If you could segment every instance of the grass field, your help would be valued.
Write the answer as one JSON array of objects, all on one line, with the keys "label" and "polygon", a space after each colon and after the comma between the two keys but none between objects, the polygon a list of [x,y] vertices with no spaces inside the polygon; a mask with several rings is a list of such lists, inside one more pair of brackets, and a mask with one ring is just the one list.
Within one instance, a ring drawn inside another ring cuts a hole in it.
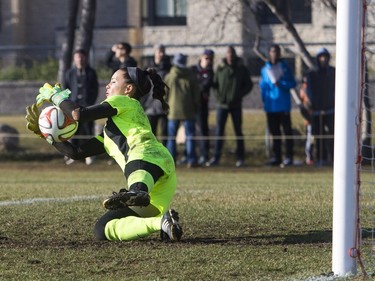
[{"label": "grass field", "polygon": [[302,167],[284,169],[274,168],[251,168],[235,169],[230,167],[189,169],[178,168],[178,190],[172,206],[179,211],[184,232],[182,240],[177,243],[166,243],[159,241],[158,232],[142,240],[130,242],[99,242],[94,240],[92,229],[96,219],[104,213],[101,204],[102,199],[125,184],[120,169],[100,161],[89,167],[80,162],[67,167],[56,160],[42,162],[13,162],[1,163],[0,226],[0,280],[303,280],[329,273],[331,269],[332,182],[331,170]]},{"label": "grass field", "polygon": [[[318,168],[302,166],[283,168],[285,169],[265,167],[264,142],[261,138],[264,134],[264,114],[247,112],[244,124],[244,134],[254,136],[246,141],[247,155],[247,164],[245,168],[237,169],[233,167],[234,160],[232,156],[233,142],[226,142],[223,164],[219,167],[190,169],[178,167],[178,188],[172,207],[179,211],[184,232],[182,240],[177,243],[161,243],[158,232],[140,241],[126,242],[99,242],[94,240],[93,227],[96,221],[105,211],[101,206],[101,200],[125,185],[121,170],[116,165],[108,166],[105,158],[101,158],[91,167],[78,162],[70,166],[64,165],[61,157],[44,141],[36,138],[26,132],[23,116],[0,116],[0,123],[8,123],[17,128],[22,136],[20,140],[21,152],[0,154],[0,261],[0,280],[333,280],[329,275],[331,270],[332,190],[332,168]],[[297,132],[304,132],[299,115],[293,114],[294,126]],[[303,141],[296,141],[296,158],[303,159]],[[231,135],[231,125],[229,121],[227,133]]]}]

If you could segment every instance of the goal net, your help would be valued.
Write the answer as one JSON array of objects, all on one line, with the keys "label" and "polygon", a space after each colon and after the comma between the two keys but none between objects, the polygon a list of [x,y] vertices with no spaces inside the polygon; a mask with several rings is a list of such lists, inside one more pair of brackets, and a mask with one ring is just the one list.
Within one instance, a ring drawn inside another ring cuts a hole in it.
[{"label": "goal net", "polygon": [[359,273],[365,276],[373,275],[375,271],[375,144],[373,137],[372,106],[375,102],[372,78],[374,72],[375,30],[375,0],[341,0],[337,2],[336,51],[336,78],[334,171],[333,216],[332,253],[332,270],[335,275],[342,276]]},{"label": "goal net", "polygon": [[363,275],[373,275],[375,272],[375,152],[375,142],[373,138],[375,130],[375,124],[372,117],[372,107],[375,103],[373,82],[374,84],[375,58],[375,0],[362,0],[362,12],[363,16],[361,26],[361,41],[362,45],[361,50],[360,100],[358,111],[358,119],[357,138],[358,142],[357,179],[357,209],[358,214],[355,252],[350,253],[352,256],[357,258],[359,269]]}]

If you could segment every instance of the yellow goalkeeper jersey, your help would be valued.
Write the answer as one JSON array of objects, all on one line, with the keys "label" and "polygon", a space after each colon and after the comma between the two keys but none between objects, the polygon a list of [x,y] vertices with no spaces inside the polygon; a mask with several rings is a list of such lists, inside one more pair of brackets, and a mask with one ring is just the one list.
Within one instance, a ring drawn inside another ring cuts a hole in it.
[{"label": "yellow goalkeeper jersey", "polygon": [[123,171],[125,171],[125,165],[129,162],[135,160],[143,160],[154,164],[158,166],[167,174],[171,174],[175,169],[174,161],[171,155],[165,146],[157,140],[153,133],[148,119],[139,101],[130,97],[120,95],[118,96],[112,96],[103,101],[108,103],[117,110],[117,114],[107,119],[103,132],[104,136],[103,143],[108,154],[119,164]]}]

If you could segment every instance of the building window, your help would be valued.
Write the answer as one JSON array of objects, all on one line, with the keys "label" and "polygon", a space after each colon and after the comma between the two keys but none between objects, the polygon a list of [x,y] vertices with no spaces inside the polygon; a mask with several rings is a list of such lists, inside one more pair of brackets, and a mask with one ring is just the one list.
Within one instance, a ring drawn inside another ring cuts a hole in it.
[{"label": "building window", "polygon": [[[307,23],[307,24],[312,22],[312,15],[311,0],[276,0],[274,1],[277,6],[284,14],[288,15],[292,22],[296,24],[301,23]],[[257,12],[259,16],[260,22],[262,24],[280,24],[280,22],[277,18],[271,11],[266,4],[258,0],[257,5]]]},{"label": "building window", "polygon": [[155,26],[178,25],[186,25],[187,0],[143,0],[142,3],[143,25]]}]

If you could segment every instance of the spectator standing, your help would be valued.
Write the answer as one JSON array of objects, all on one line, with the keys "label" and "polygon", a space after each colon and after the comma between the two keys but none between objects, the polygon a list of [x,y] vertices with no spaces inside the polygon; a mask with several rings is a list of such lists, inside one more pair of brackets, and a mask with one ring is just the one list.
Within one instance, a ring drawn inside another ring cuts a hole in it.
[{"label": "spectator standing", "polygon": [[186,147],[187,167],[195,167],[197,163],[195,147],[195,121],[196,115],[199,109],[200,96],[197,78],[191,68],[186,67],[187,60],[187,56],[181,53],[179,53],[174,56],[171,71],[165,76],[165,83],[169,88],[169,92],[167,97],[167,101],[170,106],[170,110],[168,116],[168,134],[167,147],[176,162],[177,157],[176,140],[177,132],[181,122],[183,122],[186,136]]},{"label": "spectator standing", "polygon": [[334,120],[335,98],[335,68],[329,65],[331,56],[329,52],[325,47],[318,50],[316,58],[317,62],[317,68],[309,72],[307,76],[307,93],[311,103],[312,119],[312,132],[316,141],[315,143],[316,149],[316,165],[319,166],[330,164],[333,162],[334,152],[334,142],[332,137],[334,133]]},{"label": "spectator standing", "polygon": [[[82,49],[79,49],[74,52],[73,59],[74,66],[66,72],[64,82],[64,88],[69,88],[71,91],[70,99],[81,107],[86,107],[95,104],[98,96],[98,91],[99,85],[96,71],[88,64],[86,52]],[[78,138],[73,137],[70,141],[77,146],[87,141],[80,136],[90,136],[94,135],[94,121],[89,121],[91,122],[79,123],[77,131],[75,134]],[[94,159],[93,157],[87,157],[84,162],[88,165],[93,163]],[[69,158],[65,158],[65,162],[67,165],[71,164],[75,161]]]},{"label": "spectator standing", "polygon": [[197,121],[200,132],[202,138],[200,141],[200,157],[198,163],[201,165],[205,165],[209,160],[209,146],[210,146],[208,137],[209,135],[209,126],[208,122],[209,112],[209,103],[210,91],[213,84],[214,70],[213,72],[214,51],[206,48],[200,58],[199,62],[195,65],[192,68],[198,79],[200,88],[200,109],[197,115]]},{"label": "spectator standing", "polygon": [[163,78],[168,74],[172,66],[170,58],[166,53],[166,47],[162,44],[160,44],[155,46],[153,66],[152,67],[156,69],[159,75]]},{"label": "spectator standing", "polygon": [[124,42],[120,42],[115,44],[114,44],[107,54],[106,59],[107,66],[111,68],[113,73],[119,69],[121,68],[128,67],[136,67],[137,65],[137,61],[131,56],[130,55],[132,50],[132,46],[128,43]]},{"label": "spectator standing", "polygon": [[[161,103],[159,100],[153,98],[150,92],[142,101],[142,105],[150,122],[153,133],[157,136],[158,130],[158,126],[160,129],[160,133],[163,138],[162,142],[165,146],[167,141],[166,137],[168,133],[167,126],[167,114],[163,111]],[[166,54],[166,50],[165,46],[161,44],[156,46],[154,50],[154,59],[152,67],[155,69],[162,79],[164,79],[166,75],[170,70],[172,65],[171,64],[170,57]]]},{"label": "spectator standing", "polygon": [[213,85],[215,92],[217,102],[216,109],[216,136],[214,156],[209,161],[208,166],[214,166],[219,164],[222,153],[224,131],[228,115],[231,114],[234,129],[237,139],[236,158],[237,156],[236,167],[241,167],[244,165],[245,155],[245,150],[242,129],[242,103],[243,97],[251,91],[253,85],[248,68],[243,64],[241,60],[237,55],[233,46],[228,46],[226,53],[226,56],[223,61],[217,68],[214,77],[214,81]]},{"label": "spectator standing", "polygon": [[[277,166],[281,164],[284,166],[288,166],[293,165],[294,144],[290,113],[291,109],[291,97],[290,90],[296,86],[296,81],[288,65],[281,57],[281,50],[279,45],[275,44],[269,48],[269,59],[261,69],[261,75],[259,83],[261,95],[267,120],[267,124],[269,131],[273,139],[272,151],[273,149],[273,156],[267,164],[273,166]],[[286,156],[283,162],[282,159],[282,152],[281,127],[286,138],[285,142],[286,146]]]},{"label": "spectator standing", "polygon": [[306,158],[305,163],[308,165],[314,165],[313,148],[314,148],[312,131],[311,118],[311,104],[309,98],[307,94],[307,78],[305,75],[302,80],[302,84],[300,88],[299,95],[302,104],[301,105],[301,111],[304,121],[304,125],[306,129],[306,133],[305,152]]}]

